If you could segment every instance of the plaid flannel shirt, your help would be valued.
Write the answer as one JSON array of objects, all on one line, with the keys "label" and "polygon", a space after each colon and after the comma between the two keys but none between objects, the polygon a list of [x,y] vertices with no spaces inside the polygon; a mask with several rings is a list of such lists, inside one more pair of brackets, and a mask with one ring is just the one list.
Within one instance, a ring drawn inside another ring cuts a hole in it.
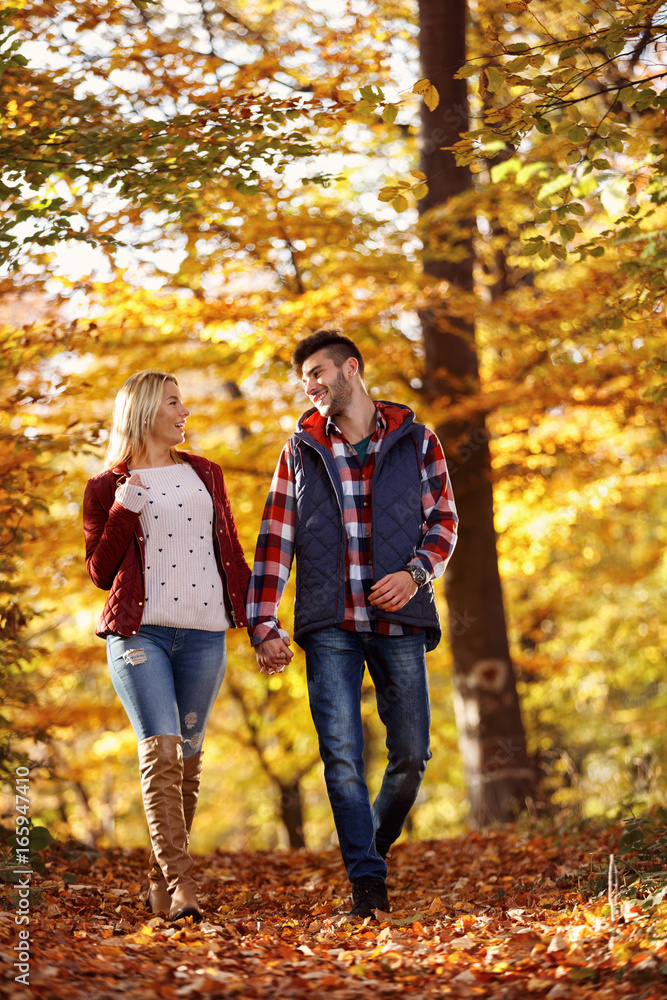
[{"label": "plaid flannel shirt", "polygon": [[[373,581],[370,557],[371,495],[374,467],[388,426],[383,409],[390,404],[376,403],[376,428],[370,440],[364,462],[330,417],[326,423],[326,441],[331,450],[341,481],[344,498],[344,518],[347,542],[346,561],[346,597],[345,618],[340,627],[357,631],[374,631],[384,634],[399,635],[418,631],[413,627],[370,617],[371,609],[367,597]],[[291,446],[289,441],[280,455],[265,506],[248,594],[247,613],[252,644],[287,634],[279,625],[277,612],[289,575],[294,553],[295,513],[294,467]],[[442,446],[436,435],[426,427],[423,446],[421,483],[424,532],[420,547],[411,562],[423,566],[431,579],[442,576],[455,545],[458,519]]]}]

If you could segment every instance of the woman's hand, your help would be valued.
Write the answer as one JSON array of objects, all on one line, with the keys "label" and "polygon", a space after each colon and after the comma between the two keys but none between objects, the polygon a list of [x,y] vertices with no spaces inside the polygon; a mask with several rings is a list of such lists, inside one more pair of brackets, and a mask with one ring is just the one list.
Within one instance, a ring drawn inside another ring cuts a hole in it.
[{"label": "woman's hand", "polygon": [[287,664],[292,660],[294,654],[289,647],[289,639],[276,638],[266,640],[253,647],[261,673],[272,674],[282,672]]}]

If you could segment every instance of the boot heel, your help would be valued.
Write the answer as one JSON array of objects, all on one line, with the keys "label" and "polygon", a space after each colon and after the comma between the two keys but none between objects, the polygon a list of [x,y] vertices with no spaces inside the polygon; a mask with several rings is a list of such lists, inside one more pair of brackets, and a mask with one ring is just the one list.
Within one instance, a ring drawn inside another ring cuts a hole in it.
[{"label": "boot heel", "polygon": [[193,885],[178,885],[171,896],[171,904],[169,912],[169,921],[174,922],[189,916],[193,918],[196,923],[202,920],[202,914],[200,910]]}]

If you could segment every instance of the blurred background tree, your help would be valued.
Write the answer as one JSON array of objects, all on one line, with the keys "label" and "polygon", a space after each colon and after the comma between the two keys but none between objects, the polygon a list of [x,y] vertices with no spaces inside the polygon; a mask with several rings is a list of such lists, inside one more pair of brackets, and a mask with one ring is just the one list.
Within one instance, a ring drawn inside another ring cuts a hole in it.
[{"label": "blurred background tree", "polygon": [[[664,422],[666,356],[663,312],[664,34],[655,3],[543,3],[536,18],[527,3],[477,2],[465,23],[469,132],[446,100],[433,109],[432,143],[453,145],[470,182],[425,212],[424,163],[419,164],[419,101],[447,91],[443,78],[424,81],[418,64],[419,9],[399,0],[342,4],[204,0],[63,2],[56,21],[48,5],[24,0],[1,13],[0,150],[6,267],[0,278],[3,404],[0,419],[3,560],[0,575],[4,777],[11,777],[18,755],[33,759],[32,817],[56,834],[101,843],[147,843],[136,777],[136,743],[108,680],[103,643],[92,634],[104,599],[84,573],[80,507],[85,479],[99,470],[114,393],[133,370],[156,366],[177,372],[190,408],[187,446],[222,464],[249,561],[273,465],[304,404],[288,365],[293,342],[322,325],[335,322],[357,339],[368,360],[370,394],[407,403],[431,426],[484,426],[483,438],[453,439],[449,459],[461,465],[488,446],[507,633],[531,764],[538,779],[534,811],[600,814],[659,798],[664,791],[666,465]],[[334,835],[306,699],[302,656],[280,677],[259,677],[244,633],[231,635],[228,674],[206,738],[207,774],[194,848],[328,844]],[[409,834],[437,838],[472,820],[457,744],[450,645],[446,638],[431,658],[434,752]],[[475,334],[478,378],[463,394],[436,393],[419,317],[430,311]],[[370,781],[378,780],[385,751],[367,690],[365,697]],[[468,285],[423,267],[433,248],[442,260],[468,260]],[[510,763],[499,744],[483,765],[491,778]],[[449,607],[449,631],[466,633],[466,616]],[[280,615],[289,623],[292,592],[287,592]]]}]

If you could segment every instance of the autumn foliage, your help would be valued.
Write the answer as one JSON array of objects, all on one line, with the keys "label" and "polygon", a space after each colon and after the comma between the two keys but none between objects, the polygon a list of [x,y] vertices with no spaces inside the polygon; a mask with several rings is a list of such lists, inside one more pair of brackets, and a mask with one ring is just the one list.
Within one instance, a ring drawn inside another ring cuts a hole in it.
[{"label": "autumn foliage", "polygon": [[[394,996],[399,992],[417,1000],[435,997],[490,997],[511,1000],[526,997],[655,1000],[664,996],[667,971],[664,816],[656,813],[648,823],[634,827],[582,825],[568,828],[540,826],[398,845],[388,863],[391,911],[363,921],[345,916],[350,901],[338,851],[227,852],[222,850],[196,858],[205,921],[177,926],[147,915],[142,900],[146,851],[116,849],[99,852],[73,842],[41,851],[33,881],[30,996],[52,1000],[85,994],[95,1000],[122,994],[135,998],[224,997],[273,998]],[[12,884],[6,883],[1,897],[8,910],[0,914],[0,952],[3,957],[3,997],[20,1000],[28,990],[13,980],[12,951],[16,936],[12,915]]]},{"label": "autumn foliage", "polygon": [[[66,0],[55,19],[50,4],[19,0],[1,11],[0,134],[3,269],[0,275],[0,692],[3,701],[0,764],[9,792],[16,765],[31,764],[31,820],[63,841],[78,841],[85,890],[64,879],[71,858],[55,850],[43,875],[44,914],[73,930],[71,913],[58,911],[61,889],[86,920],[70,976],[105,975],[116,960],[131,975],[145,939],[159,941],[170,961],[155,974],[162,990],[178,990],[180,954],[221,955],[230,967],[210,966],[233,993],[245,990],[235,957],[250,934],[248,962],[262,962],[263,988],[280,981],[281,960],[302,976],[314,973],[306,946],[339,974],[338,937],[350,996],[368,971],[384,989],[421,981],[421,968],[484,994],[484,976],[511,977],[516,964],[556,993],[594,955],[595,976],[580,975],[579,990],[614,989],[647,958],[645,996],[654,995],[644,907],[613,924],[572,879],[588,863],[572,842],[549,876],[531,862],[553,848],[497,835],[458,841],[469,819],[452,704],[452,661],[447,638],[430,658],[434,755],[395,866],[397,913],[379,929],[327,930],[341,886],[315,739],[307,708],[302,656],[282,677],[260,678],[244,634],[231,636],[228,674],[207,735],[203,794],[194,834],[204,870],[244,869],[231,903],[210,878],[215,931],[148,925],[134,904],[146,835],[138,793],[135,741],[108,681],[103,644],[92,633],[103,600],[83,567],[80,507],[85,479],[99,470],[113,394],[129,372],[155,365],[178,372],[191,411],[187,446],[222,464],[247,555],[251,556],[272,468],[304,402],[287,364],[294,339],[330,322],[354,335],[368,360],[370,394],[410,404],[429,426],[486,424],[486,436],[452,441],[451,463],[466,462],[483,441],[490,448],[498,555],[510,650],[538,792],[531,808],[535,819],[627,817],[664,800],[667,625],[664,266],[664,25],[655,3],[480,3],[470,6],[466,67],[472,126],[455,147],[473,182],[463,196],[418,218],[417,201],[428,194],[418,163],[419,103],[423,95],[434,114],[457,114],[436,100],[439,82],[420,79],[416,4],[342,4],[338,18],[293,4]],[[467,393],[432,393],[418,317],[445,306],[447,324],[475,331],[480,383]],[[363,705],[369,782],[375,789],[386,753],[369,687]],[[429,278],[423,262],[434,254],[454,263],[470,254],[472,288]],[[542,877],[564,878],[562,906],[514,899]],[[59,965],[61,941],[45,926],[39,941],[46,969]],[[514,905],[504,907],[490,859],[498,848]],[[255,874],[251,854],[294,845],[298,835],[316,855],[266,853]],[[467,864],[492,891],[456,884]],[[517,751],[507,744],[487,765],[501,771]],[[291,874],[296,898],[281,899],[279,881]],[[3,824],[12,829],[13,797],[3,799]],[[590,847],[605,866],[614,844]],[[242,903],[244,891],[268,900],[254,908]],[[507,914],[528,908],[528,925]],[[559,932],[567,947],[547,951]],[[411,865],[423,873],[409,890]],[[466,631],[463,613],[448,626]],[[290,592],[280,612],[290,621]]]}]

